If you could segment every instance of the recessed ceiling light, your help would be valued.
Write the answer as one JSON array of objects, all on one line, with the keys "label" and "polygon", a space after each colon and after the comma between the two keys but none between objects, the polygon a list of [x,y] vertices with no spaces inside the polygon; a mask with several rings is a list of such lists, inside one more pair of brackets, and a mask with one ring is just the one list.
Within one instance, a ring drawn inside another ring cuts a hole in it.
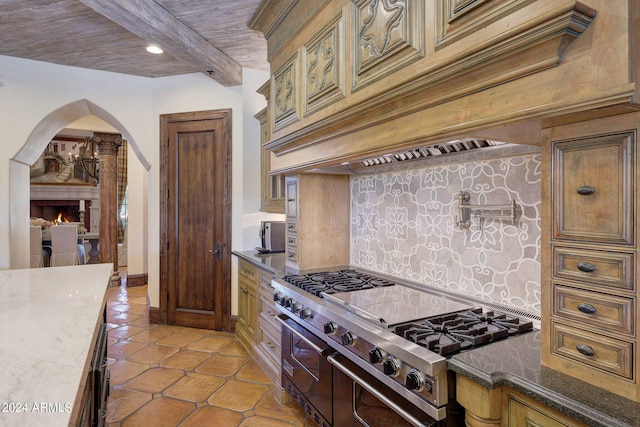
[{"label": "recessed ceiling light", "polygon": [[163,50],[159,47],[154,45],[150,45],[145,49],[149,52],[155,54],[162,54],[163,52]]}]

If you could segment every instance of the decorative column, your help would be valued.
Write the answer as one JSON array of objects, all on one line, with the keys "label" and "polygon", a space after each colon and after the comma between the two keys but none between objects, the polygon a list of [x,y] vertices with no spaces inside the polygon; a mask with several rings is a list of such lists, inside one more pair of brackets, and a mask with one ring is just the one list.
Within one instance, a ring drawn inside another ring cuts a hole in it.
[{"label": "decorative column", "polygon": [[110,287],[120,286],[121,280],[118,269],[117,238],[117,159],[118,148],[122,145],[122,136],[119,134],[95,133],[93,139],[97,146],[99,158],[99,172],[100,206],[101,213],[100,218],[100,259],[101,263],[113,263],[114,269],[110,283]]}]

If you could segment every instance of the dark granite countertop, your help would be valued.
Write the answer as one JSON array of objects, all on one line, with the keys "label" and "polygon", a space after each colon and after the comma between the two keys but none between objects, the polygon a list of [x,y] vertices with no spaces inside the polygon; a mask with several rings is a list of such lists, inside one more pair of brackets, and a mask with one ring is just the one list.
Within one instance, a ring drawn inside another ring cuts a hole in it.
[{"label": "dark granite countertop", "polygon": [[254,250],[248,250],[244,251],[232,251],[232,254],[237,256],[261,268],[269,271],[277,275],[284,275],[286,271],[286,258],[285,253],[271,253],[261,254]]},{"label": "dark granite countertop", "polygon": [[616,395],[541,365],[540,360],[540,331],[535,331],[453,356],[448,361],[448,367],[459,375],[463,375],[490,389],[507,386],[567,415],[590,426],[606,427],[625,426],[640,426],[640,404]]}]

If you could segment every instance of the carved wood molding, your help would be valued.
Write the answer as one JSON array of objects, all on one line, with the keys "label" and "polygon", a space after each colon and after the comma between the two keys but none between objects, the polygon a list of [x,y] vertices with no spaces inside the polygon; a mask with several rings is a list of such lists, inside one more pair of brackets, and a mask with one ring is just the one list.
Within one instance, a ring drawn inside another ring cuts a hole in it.
[{"label": "carved wood molding", "polygon": [[426,27],[424,10],[422,1],[410,0],[354,0],[352,11],[352,27],[355,31],[352,35],[352,90],[356,91],[407,65],[424,57],[424,31]]},{"label": "carved wood molding", "polygon": [[567,47],[587,29],[595,17],[596,11],[576,2],[574,7],[558,11],[555,16],[550,16],[547,20],[519,33],[485,46],[479,46],[476,52],[465,52],[438,67],[399,86],[293,132],[268,142],[265,147],[278,155],[287,153],[340,136],[373,126],[395,118],[416,112],[556,66],[560,63]]},{"label": "carved wood molding", "polygon": [[274,130],[277,131],[299,119],[299,91],[297,73],[298,55],[296,54],[276,72],[272,76],[273,86],[273,94]]},{"label": "carved wood molding", "polygon": [[321,109],[345,96],[345,56],[345,23],[343,11],[318,33],[304,48],[303,64],[305,88],[305,97],[303,105],[303,117]]},{"label": "carved wood molding", "polygon": [[436,2],[437,13],[436,14],[436,49],[439,49],[452,43],[522,8],[536,0],[443,0]]}]

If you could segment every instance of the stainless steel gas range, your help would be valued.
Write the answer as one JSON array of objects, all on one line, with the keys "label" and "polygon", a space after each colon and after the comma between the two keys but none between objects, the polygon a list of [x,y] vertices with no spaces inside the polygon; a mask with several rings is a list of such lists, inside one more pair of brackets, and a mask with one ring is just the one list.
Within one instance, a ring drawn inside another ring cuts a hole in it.
[{"label": "stainless steel gas range", "polygon": [[446,358],[454,354],[533,330],[537,321],[493,310],[472,301],[434,290],[430,291],[362,270],[346,268],[276,278],[271,282],[275,290],[274,300],[281,313],[278,318],[282,325],[282,358],[283,386],[308,414],[308,418],[320,426],[437,426],[456,425],[452,418],[451,376],[447,373]]}]

